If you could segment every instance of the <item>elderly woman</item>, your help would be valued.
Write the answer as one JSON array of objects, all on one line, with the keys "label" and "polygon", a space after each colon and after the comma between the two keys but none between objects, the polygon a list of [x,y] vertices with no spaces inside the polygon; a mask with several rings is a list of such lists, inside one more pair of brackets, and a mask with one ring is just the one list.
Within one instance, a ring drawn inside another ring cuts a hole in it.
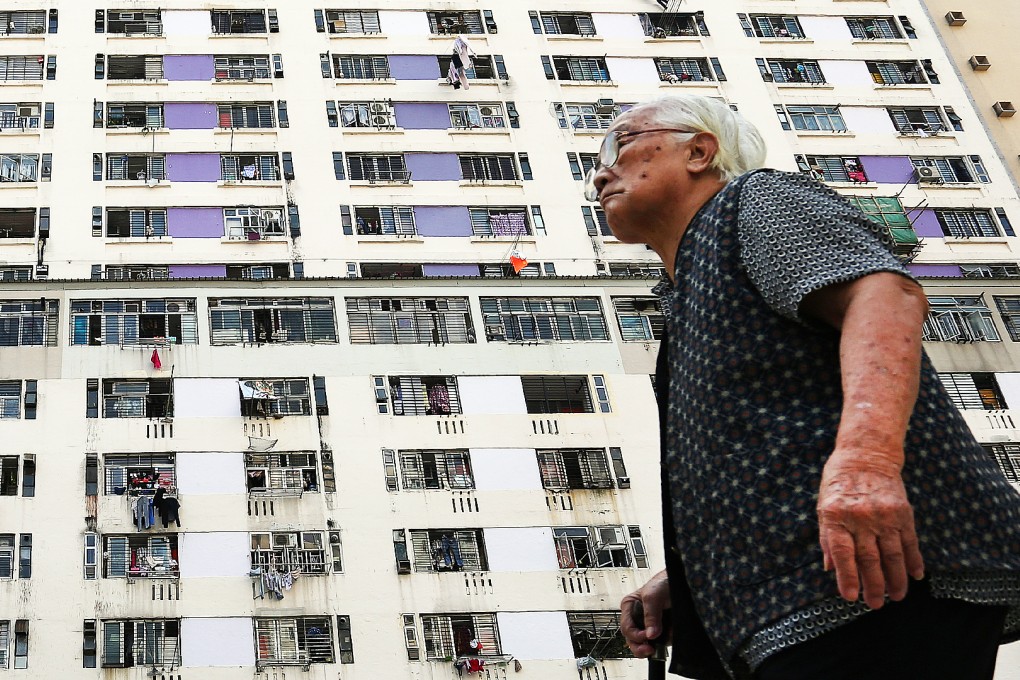
[{"label": "elderly woman", "polygon": [[[761,169],[766,150],[757,130],[722,103],[693,95],[640,105],[615,119],[585,189],[602,204],[617,239],[650,245],[661,257],[668,275],[656,290],[666,319],[656,379],[660,402],[666,569],[622,602],[621,629],[637,657],[652,654],[651,640],[672,629],[674,672],[694,678],[909,680],[990,680],[999,643],[1020,637],[1020,498],[980,447],[946,394],[920,343],[927,304],[923,291],[893,255],[887,231],[809,176]],[[636,601],[644,605],[644,626],[631,615]]]}]

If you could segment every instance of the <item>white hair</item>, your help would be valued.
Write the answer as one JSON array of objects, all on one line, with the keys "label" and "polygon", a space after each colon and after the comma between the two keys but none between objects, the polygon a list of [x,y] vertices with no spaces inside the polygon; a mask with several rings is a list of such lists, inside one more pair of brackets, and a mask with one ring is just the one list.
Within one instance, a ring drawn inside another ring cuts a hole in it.
[{"label": "white hair", "polygon": [[654,122],[665,127],[681,127],[712,134],[720,143],[711,167],[718,172],[722,180],[729,181],[751,170],[762,167],[765,163],[766,145],[756,127],[726,104],[716,99],[692,94],[682,94],[658,99],[635,106],[627,113],[644,112],[650,113]]}]

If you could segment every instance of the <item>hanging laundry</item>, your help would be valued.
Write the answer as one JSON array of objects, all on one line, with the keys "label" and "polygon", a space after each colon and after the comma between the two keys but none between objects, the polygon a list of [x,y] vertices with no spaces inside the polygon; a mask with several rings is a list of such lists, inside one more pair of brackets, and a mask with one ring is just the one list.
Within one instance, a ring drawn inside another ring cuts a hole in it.
[{"label": "hanging laundry", "polygon": [[466,91],[470,87],[467,76],[467,71],[473,68],[472,56],[476,56],[473,50],[467,42],[462,36],[458,36],[452,45],[451,62],[447,77],[450,83],[457,89],[462,85]]},{"label": "hanging laundry", "polygon": [[163,527],[168,529],[170,522],[175,522],[178,528],[181,526],[179,514],[180,503],[176,498],[168,496],[163,498],[159,508],[159,512]]},{"label": "hanging laundry", "polygon": [[161,370],[162,365],[160,358],[156,349],[154,349],[152,354],[150,360],[155,370]]},{"label": "hanging laundry", "polygon": [[246,179],[257,179],[257,165],[253,164],[251,165],[247,165],[242,168],[242,177]]}]

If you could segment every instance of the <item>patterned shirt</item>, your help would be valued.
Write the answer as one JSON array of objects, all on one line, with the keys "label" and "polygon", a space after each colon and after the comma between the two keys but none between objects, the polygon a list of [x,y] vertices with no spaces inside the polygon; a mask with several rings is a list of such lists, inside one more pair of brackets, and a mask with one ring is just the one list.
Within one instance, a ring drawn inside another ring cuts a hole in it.
[{"label": "patterned shirt", "polygon": [[[668,384],[663,447],[666,485],[678,549],[697,613],[720,658],[733,676],[745,676],[779,649],[816,637],[869,611],[862,602],[849,603],[839,597],[833,573],[824,571],[815,508],[822,469],[833,449],[842,407],[838,332],[800,317],[799,306],[807,293],[883,270],[910,276],[891,252],[890,235],[833,191],[804,175],[767,170],[749,173],[731,182],[699,211],[687,229],[677,253],[674,285],[666,279],[657,287],[666,321]],[[976,440],[944,390],[928,357],[923,355],[918,397],[906,437],[903,475],[933,593],[978,603],[1011,605],[1003,641],[1020,638],[1020,498]]]}]

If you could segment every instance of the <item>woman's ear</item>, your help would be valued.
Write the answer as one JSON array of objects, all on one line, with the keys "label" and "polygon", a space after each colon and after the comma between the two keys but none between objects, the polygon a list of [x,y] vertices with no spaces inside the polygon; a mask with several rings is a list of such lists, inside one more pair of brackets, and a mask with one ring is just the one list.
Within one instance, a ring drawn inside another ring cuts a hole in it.
[{"label": "woman's ear", "polygon": [[706,132],[699,132],[686,144],[688,152],[687,166],[690,173],[697,174],[709,170],[719,150],[719,141],[713,134]]}]

